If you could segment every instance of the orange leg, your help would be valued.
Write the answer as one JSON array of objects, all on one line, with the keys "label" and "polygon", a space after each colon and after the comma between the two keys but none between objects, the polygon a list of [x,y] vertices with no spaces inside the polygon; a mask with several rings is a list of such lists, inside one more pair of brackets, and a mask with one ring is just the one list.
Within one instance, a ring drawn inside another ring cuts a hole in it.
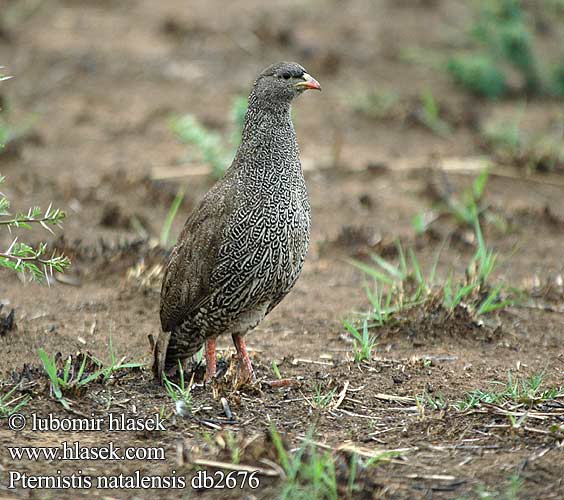
[{"label": "orange leg", "polygon": [[206,381],[210,381],[215,376],[216,372],[216,345],[215,338],[211,338],[206,340],[205,349],[205,355],[207,368],[206,371]]},{"label": "orange leg", "polygon": [[246,348],[246,345],[242,336],[235,333],[232,337],[237,351],[242,372],[247,374],[247,375],[252,382],[256,382],[256,377],[254,373],[253,367]]}]

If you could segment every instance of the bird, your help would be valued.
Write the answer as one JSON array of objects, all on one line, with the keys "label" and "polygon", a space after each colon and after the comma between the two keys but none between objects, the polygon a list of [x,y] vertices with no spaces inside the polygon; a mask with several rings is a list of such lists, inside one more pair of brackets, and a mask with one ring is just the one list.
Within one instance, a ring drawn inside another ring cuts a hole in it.
[{"label": "bird", "polygon": [[282,300],[294,286],[302,269],[309,245],[311,220],[309,199],[301,165],[298,144],[291,116],[292,100],[307,90],[321,90],[320,84],[300,64],[293,62],[278,62],[258,73],[250,92],[240,145],[230,166],[189,215],[166,265],[161,289],[160,316],[162,330],[155,348],[153,370],[157,378],[162,381],[162,373],[171,374],[179,364],[199,351],[205,343],[206,381],[216,376],[216,339],[220,334],[232,335],[243,380],[256,382],[256,378],[243,336],[258,325]]}]

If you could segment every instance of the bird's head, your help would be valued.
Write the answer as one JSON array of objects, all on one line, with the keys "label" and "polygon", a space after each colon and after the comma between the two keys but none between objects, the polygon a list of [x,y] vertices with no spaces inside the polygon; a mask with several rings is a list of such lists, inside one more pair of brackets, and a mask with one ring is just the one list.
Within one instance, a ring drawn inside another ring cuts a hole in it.
[{"label": "bird's head", "polygon": [[276,104],[288,104],[296,97],[306,90],[310,89],[321,90],[320,84],[300,65],[294,62],[280,62],[270,66],[261,72],[255,81],[253,89],[253,94],[262,102]]}]

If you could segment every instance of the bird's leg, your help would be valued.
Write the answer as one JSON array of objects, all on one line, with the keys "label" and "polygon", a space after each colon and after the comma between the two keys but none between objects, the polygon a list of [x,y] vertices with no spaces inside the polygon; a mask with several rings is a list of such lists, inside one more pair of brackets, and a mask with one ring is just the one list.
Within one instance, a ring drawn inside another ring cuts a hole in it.
[{"label": "bird's leg", "polygon": [[242,335],[237,334],[233,334],[232,336],[235,347],[239,357],[239,360],[242,372],[244,372],[252,382],[256,382],[256,377],[253,369],[252,364],[247,351],[245,342]]},{"label": "bird's leg", "polygon": [[216,373],[216,343],[215,338],[210,338],[206,340],[205,347],[206,369],[206,381],[211,381]]}]

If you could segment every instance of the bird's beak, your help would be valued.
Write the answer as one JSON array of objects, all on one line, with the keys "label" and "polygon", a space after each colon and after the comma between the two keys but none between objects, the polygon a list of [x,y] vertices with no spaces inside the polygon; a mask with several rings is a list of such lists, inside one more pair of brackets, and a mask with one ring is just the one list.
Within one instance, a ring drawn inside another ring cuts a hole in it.
[{"label": "bird's beak", "polygon": [[321,86],[320,86],[319,82],[310,75],[306,73],[305,72],[302,76],[303,80],[295,84],[295,87],[299,88],[321,90]]}]

